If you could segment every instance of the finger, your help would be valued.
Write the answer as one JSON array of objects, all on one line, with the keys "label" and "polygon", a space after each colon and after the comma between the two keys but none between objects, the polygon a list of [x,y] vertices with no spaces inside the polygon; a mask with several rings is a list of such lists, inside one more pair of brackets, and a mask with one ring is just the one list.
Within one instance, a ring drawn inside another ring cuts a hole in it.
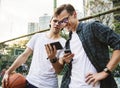
[{"label": "finger", "polygon": [[5,88],[5,74],[2,80],[2,88]]},{"label": "finger", "polygon": [[46,44],[46,50],[48,55],[49,55],[51,51],[50,50],[49,44]]},{"label": "finger", "polygon": [[98,81],[94,80],[93,85],[94,88],[95,86],[97,82]]},{"label": "finger", "polygon": [[2,82],[2,88],[7,88],[8,83],[8,79],[3,79]]},{"label": "finger", "polygon": [[4,84],[5,85],[4,80],[3,79],[2,82],[2,88],[5,88]]},{"label": "finger", "polygon": [[93,77],[91,78],[87,81],[88,84],[92,84],[90,83],[94,82],[95,79]]},{"label": "finger", "polygon": [[49,43],[48,46],[50,53],[54,52],[53,51],[53,45],[52,47]]},{"label": "finger", "polygon": [[67,54],[67,55],[64,59],[64,60],[66,63],[70,63],[72,59],[74,56],[74,54]]},{"label": "finger", "polygon": [[67,57],[67,59],[71,60],[74,56],[74,54],[69,54]]},{"label": "finger", "polygon": [[88,82],[92,77],[92,75],[90,75],[86,77],[86,81],[88,84]]},{"label": "finger", "polygon": [[53,52],[57,52],[55,45],[53,45]]},{"label": "finger", "polygon": [[65,52],[64,57],[66,57],[71,54],[68,53],[66,53]]},{"label": "finger", "polygon": [[85,77],[86,78],[94,74],[91,73],[88,73]]}]

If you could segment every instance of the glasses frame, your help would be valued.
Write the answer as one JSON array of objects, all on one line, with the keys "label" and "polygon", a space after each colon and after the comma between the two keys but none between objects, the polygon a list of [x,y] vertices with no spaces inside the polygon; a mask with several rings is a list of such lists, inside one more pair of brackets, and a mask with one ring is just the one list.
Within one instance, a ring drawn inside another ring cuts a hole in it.
[{"label": "glasses frame", "polygon": [[68,23],[69,16],[60,21],[58,21],[58,24],[61,25],[63,23]]},{"label": "glasses frame", "polygon": [[59,22],[58,23],[58,25],[60,25],[64,23],[68,23],[69,17],[70,16],[66,17],[60,21],[56,20],[56,19],[52,21],[55,23]]}]

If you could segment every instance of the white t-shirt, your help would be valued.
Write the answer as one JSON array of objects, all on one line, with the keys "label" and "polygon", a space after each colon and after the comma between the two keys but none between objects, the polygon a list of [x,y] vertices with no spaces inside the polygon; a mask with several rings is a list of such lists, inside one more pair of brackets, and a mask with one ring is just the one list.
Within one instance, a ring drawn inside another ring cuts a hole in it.
[{"label": "white t-shirt", "polygon": [[70,46],[72,53],[76,54],[75,55],[72,62],[72,66],[71,77],[71,81],[69,87],[69,88],[100,88],[100,84],[99,83],[94,87],[93,86],[86,83],[85,80],[85,76],[89,73],[95,73],[97,72],[93,65],[92,65],[85,52],[82,45],[81,41],[78,36],[76,32],[73,32],[71,41],[70,42]]},{"label": "white t-shirt", "polygon": [[[37,33],[39,34],[35,34],[27,44],[27,47],[31,48],[33,51],[33,55],[31,64],[29,72],[26,78],[28,81],[29,82],[35,86],[39,88],[58,88],[58,83],[57,76],[53,67],[49,60],[47,58],[47,54],[45,48],[45,44],[51,43],[52,42],[59,41],[64,48],[66,40],[62,38],[61,38],[57,40],[53,40],[46,37],[46,33]],[[63,50],[57,50],[57,55],[55,56],[60,57],[62,54],[63,56]]]}]

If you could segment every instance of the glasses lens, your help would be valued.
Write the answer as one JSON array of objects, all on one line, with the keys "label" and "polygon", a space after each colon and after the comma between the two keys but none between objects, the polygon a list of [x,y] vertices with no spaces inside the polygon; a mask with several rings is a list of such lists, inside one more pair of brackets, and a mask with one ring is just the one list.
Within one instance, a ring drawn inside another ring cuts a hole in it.
[{"label": "glasses lens", "polygon": [[65,18],[61,21],[58,22],[60,26],[62,23],[68,23],[68,18],[69,17]]},{"label": "glasses lens", "polygon": [[67,23],[68,21],[68,17],[62,20],[64,21],[62,22]]}]

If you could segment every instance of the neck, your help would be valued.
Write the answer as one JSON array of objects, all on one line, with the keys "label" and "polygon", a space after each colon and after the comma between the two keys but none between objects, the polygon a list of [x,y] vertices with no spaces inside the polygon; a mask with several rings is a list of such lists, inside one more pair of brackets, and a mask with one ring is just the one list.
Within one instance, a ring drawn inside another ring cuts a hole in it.
[{"label": "neck", "polygon": [[75,32],[79,24],[79,21],[76,21],[74,26],[73,27],[72,33],[73,32]]},{"label": "neck", "polygon": [[51,39],[55,40],[60,38],[60,34],[59,33],[55,33],[51,31],[48,31],[46,35],[49,39]]}]

